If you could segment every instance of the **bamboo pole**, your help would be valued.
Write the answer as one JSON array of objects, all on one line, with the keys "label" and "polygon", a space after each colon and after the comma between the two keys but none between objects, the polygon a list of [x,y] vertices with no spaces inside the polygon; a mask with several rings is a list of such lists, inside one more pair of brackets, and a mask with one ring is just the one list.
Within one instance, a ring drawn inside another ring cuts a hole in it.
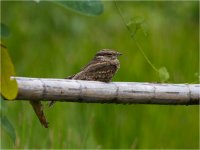
[{"label": "bamboo pole", "polygon": [[200,99],[200,84],[171,84],[149,83],[127,82],[113,82],[107,83],[95,81],[72,80],[66,79],[59,79],[37,78],[13,77],[17,80],[19,91],[18,95],[16,100],[47,101],[53,100],[56,101],[74,102],[95,103],[111,103],[134,104],[156,104],[179,105],[199,105]]}]

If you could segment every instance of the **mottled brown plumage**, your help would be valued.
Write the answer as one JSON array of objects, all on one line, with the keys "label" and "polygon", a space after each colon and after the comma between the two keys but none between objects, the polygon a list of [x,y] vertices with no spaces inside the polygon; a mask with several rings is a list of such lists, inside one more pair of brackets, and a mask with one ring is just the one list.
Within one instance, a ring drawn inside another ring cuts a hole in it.
[{"label": "mottled brown plumage", "polygon": [[107,82],[111,81],[112,78],[120,66],[119,60],[117,58],[121,53],[111,50],[110,50],[105,49],[98,52],[88,65],[87,65],[78,73],[70,77],[70,79],[81,80],[87,80]]},{"label": "mottled brown plumage", "polygon": [[[116,51],[107,49],[104,49],[96,53],[95,57],[91,60],[89,64],[88,64],[78,73],[72,76],[65,78],[67,79],[82,80],[95,81],[110,82],[112,78],[120,67],[120,63],[118,59],[117,58],[122,54]],[[50,106],[55,102],[51,100],[50,105]]]}]

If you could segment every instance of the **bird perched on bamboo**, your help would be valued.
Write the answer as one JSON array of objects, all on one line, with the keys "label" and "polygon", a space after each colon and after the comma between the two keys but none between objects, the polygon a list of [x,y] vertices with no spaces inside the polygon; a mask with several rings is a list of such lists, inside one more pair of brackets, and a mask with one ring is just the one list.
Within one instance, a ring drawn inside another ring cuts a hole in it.
[{"label": "bird perched on bamboo", "polygon": [[[92,60],[79,72],[78,73],[68,77],[66,79],[80,80],[97,81],[106,82],[110,82],[113,77],[117,71],[120,67],[120,63],[118,59],[118,56],[122,55],[122,54],[116,51],[108,49],[104,49],[99,51],[98,51]],[[52,106],[55,102],[56,101],[51,101],[49,105],[50,106]]]},{"label": "bird perched on bamboo", "polygon": [[[122,54],[118,52],[113,50],[108,49],[104,49],[99,51],[98,51],[92,60],[79,72],[78,73],[68,77],[66,79],[80,80],[97,81],[106,82],[110,82],[113,77],[117,71],[120,67],[120,63],[118,59],[118,55],[119,56]],[[32,105],[36,114],[38,117],[42,125],[47,128],[48,127],[48,123],[43,112],[42,106],[41,102],[31,102]],[[48,106],[52,106],[55,102],[56,101],[51,101]]]}]

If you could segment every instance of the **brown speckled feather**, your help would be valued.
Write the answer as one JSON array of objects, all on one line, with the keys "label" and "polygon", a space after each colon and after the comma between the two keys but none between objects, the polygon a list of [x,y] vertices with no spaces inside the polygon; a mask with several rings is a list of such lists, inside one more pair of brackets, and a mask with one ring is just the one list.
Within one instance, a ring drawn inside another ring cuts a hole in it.
[{"label": "brown speckled feather", "polygon": [[[105,49],[96,53],[95,57],[78,73],[72,76],[67,77],[66,79],[82,80],[95,81],[110,82],[112,78],[120,67],[120,64],[118,59],[117,58],[121,53],[111,50]],[[51,101],[49,106],[50,106],[55,102]]]}]

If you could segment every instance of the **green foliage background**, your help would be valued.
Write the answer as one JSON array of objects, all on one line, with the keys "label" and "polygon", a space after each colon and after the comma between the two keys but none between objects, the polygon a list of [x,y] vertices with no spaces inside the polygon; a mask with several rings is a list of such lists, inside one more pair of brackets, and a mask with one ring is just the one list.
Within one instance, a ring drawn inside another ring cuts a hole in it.
[{"label": "green foliage background", "polygon": [[[49,2],[10,2],[2,1],[2,22],[8,25],[11,31],[11,36],[3,41],[8,48],[10,54],[15,67],[17,76],[32,77],[55,78],[63,78],[79,71],[93,56],[99,50],[105,48],[116,49],[124,54],[120,59],[121,64],[121,68],[113,80],[116,81],[151,82],[157,82],[159,79],[155,71],[151,68],[137,48],[135,44],[131,39],[113,3],[114,2],[103,2],[104,6],[104,13],[99,16],[85,16],[65,9],[59,6]],[[14,126],[16,131],[16,141],[15,145],[3,129],[1,135],[1,148],[115,148],[195,148],[199,148],[199,106],[171,106],[149,105],[123,105],[99,104],[58,103],[51,109],[45,107],[46,115],[50,123],[50,128],[46,129],[41,126],[29,103],[24,101],[21,102],[7,102],[7,115]],[[144,18],[147,24],[149,35],[145,36],[142,31],[138,31],[137,38],[146,54],[157,67],[165,66],[168,70],[170,74],[170,78],[169,82],[176,83],[192,83],[198,81],[199,72],[199,45],[198,41],[199,25],[199,7],[198,2],[117,2],[124,16],[128,20],[135,16]]]}]

